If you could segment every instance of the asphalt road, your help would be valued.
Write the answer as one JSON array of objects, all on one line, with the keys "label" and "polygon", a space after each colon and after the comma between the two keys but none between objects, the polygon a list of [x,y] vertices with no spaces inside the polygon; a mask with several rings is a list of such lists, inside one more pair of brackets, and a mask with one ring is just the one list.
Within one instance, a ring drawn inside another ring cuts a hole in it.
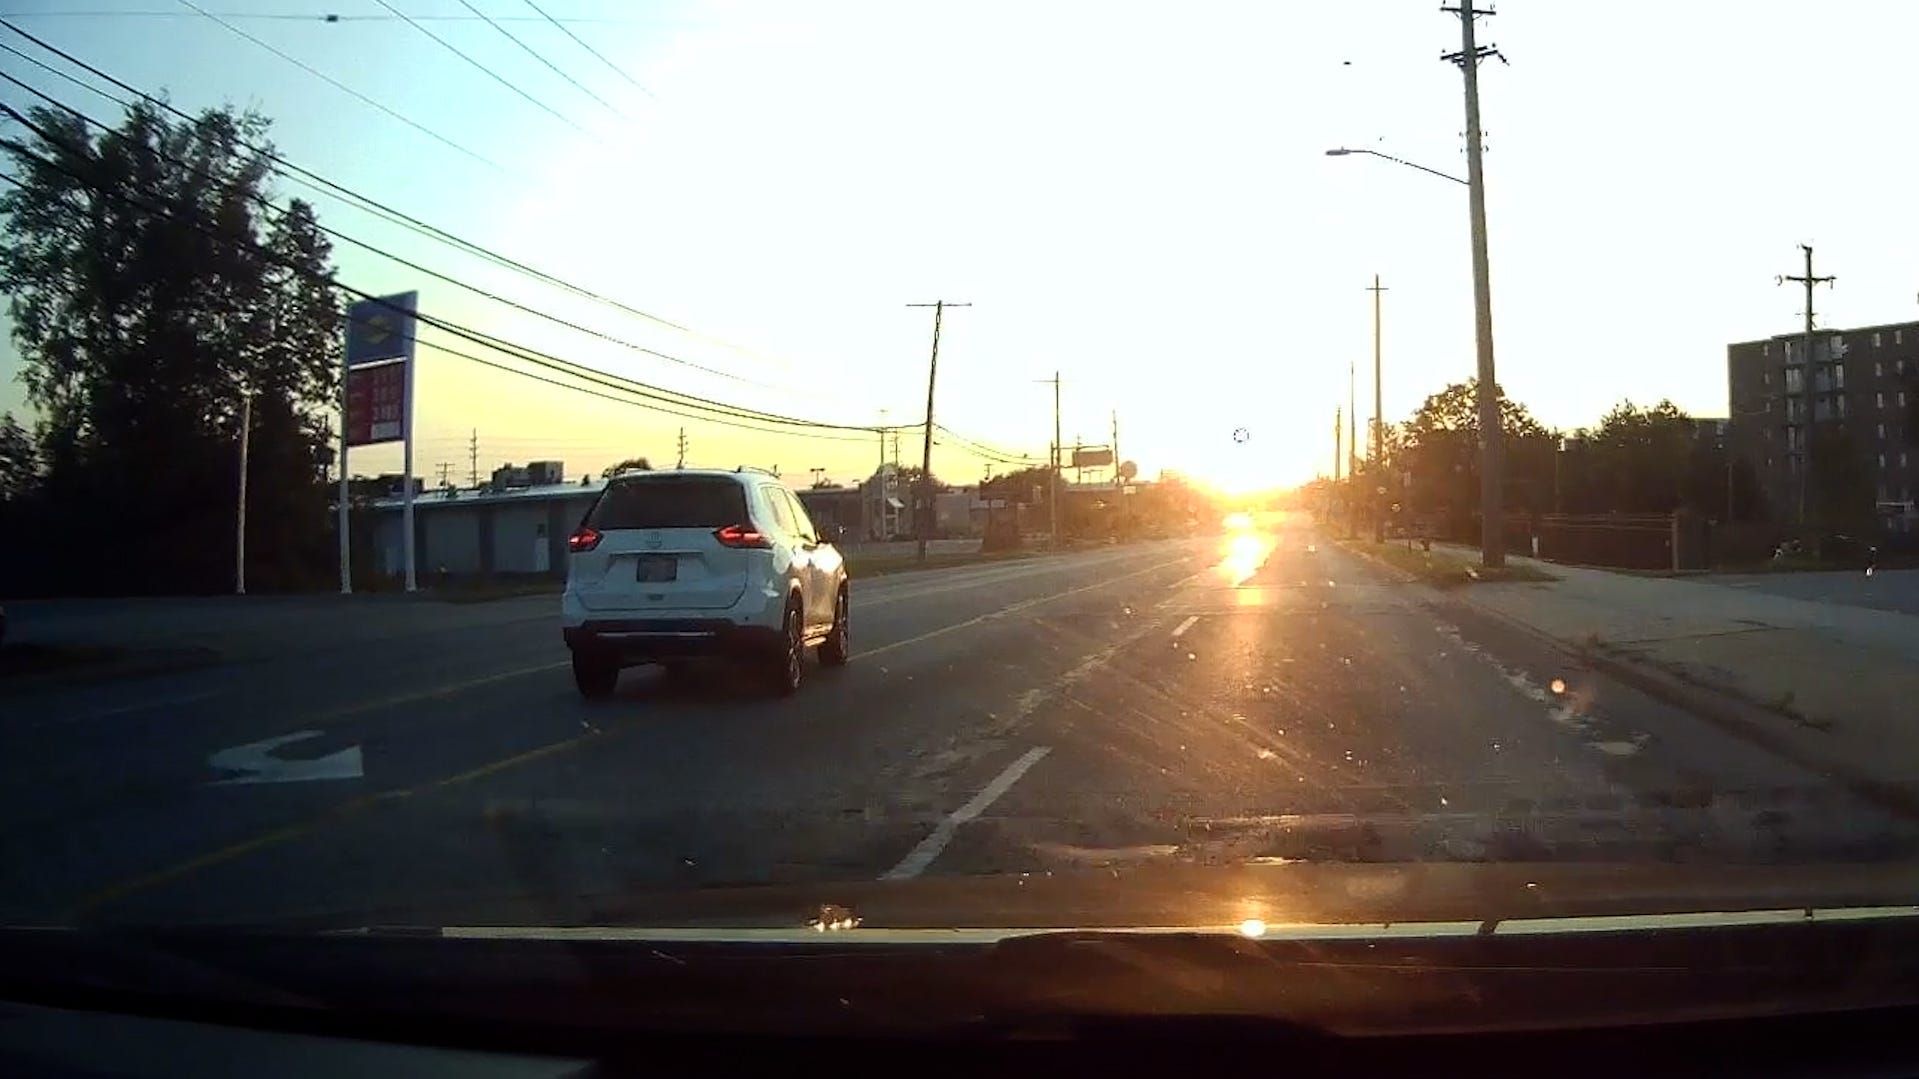
[{"label": "asphalt road", "polygon": [[1760,591],[1785,597],[1919,615],[1919,569],[1877,570],[1870,576],[1860,570],[1712,576],[1704,579],[1717,584]]},{"label": "asphalt road", "polygon": [[1291,526],[1248,551],[1216,539],[1168,542],[855,582],[853,664],[832,672],[813,665],[797,698],[774,701],[722,668],[679,682],[629,670],[614,701],[586,704],[572,689],[551,596],[476,605],[471,620],[290,655],[0,703],[0,917],[15,922],[431,921],[478,909],[515,921],[578,922],[618,896],[698,887],[967,874],[1117,872],[1152,863],[1278,859],[1795,862],[1913,857],[1919,829],[1708,724],[1580,668],[1563,654],[1448,597],[1396,581]]}]

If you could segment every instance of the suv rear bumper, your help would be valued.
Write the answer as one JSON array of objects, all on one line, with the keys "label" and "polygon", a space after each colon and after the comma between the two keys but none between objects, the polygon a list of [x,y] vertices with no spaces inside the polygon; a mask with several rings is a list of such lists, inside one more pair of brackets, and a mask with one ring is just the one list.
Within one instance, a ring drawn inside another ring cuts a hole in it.
[{"label": "suv rear bumper", "polygon": [[562,629],[565,642],[571,650],[615,657],[625,664],[680,658],[763,656],[780,648],[780,631],[774,628],[740,624],[724,619],[663,618],[590,620]]}]

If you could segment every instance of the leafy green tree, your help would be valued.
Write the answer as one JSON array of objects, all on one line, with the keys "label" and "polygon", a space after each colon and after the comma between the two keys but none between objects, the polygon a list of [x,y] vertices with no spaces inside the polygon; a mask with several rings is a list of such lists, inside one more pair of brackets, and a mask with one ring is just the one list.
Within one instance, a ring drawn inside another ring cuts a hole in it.
[{"label": "leafy green tree", "polygon": [[[1417,514],[1443,514],[1460,521],[1476,515],[1479,505],[1480,446],[1476,379],[1450,385],[1427,399],[1401,429],[1403,473],[1410,473],[1409,508]],[[1497,396],[1501,417],[1506,480],[1504,493],[1507,510],[1550,510],[1552,501],[1553,459],[1559,436],[1539,423],[1522,404],[1511,400],[1500,388]]]},{"label": "leafy green tree", "polygon": [[[238,433],[243,403],[250,396],[249,587],[286,589],[320,581],[326,573],[330,409],[337,400],[341,325],[339,300],[331,283],[330,249],[309,206],[294,199],[284,211],[271,208],[268,122],[257,114],[211,109],[189,123],[169,123],[156,107],[140,102],[111,130],[97,134],[73,114],[38,108],[0,146],[21,186],[0,196],[0,291],[6,292],[27,395],[42,417],[38,450],[45,471],[42,536],[58,536],[59,555],[36,589],[85,587],[117,591],[207,591],[230,584]],[[90,526],[104,513],[142,528],[139,558],[126,558],[121,534]]]},{"label": "leafy green tree", "polygon": [[24,499],[38,488],[40,469],[38,450],[32,438],[11,413],[0,415],[0,502],[11,503]]}]

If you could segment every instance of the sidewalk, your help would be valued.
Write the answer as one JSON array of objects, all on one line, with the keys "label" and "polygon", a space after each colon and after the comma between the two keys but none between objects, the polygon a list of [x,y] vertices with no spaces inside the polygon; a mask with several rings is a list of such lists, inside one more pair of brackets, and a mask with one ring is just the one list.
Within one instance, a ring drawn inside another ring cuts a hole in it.
[{"label": "sidewalk", "polygon": [[[1534,564],[1560,579],[1551,583],[1485,583],[1461,591],[1461,599],[1582,651],[1601,663],[1612,661],[1669,683],[1666,688],[1692,694],[1694,711],[1713,711],[1696,687],[1703,687],[1753,707],[1740,710],[1739,723],[1754,725],[1745,732],[1803,762],[1872,786],[1919,790],[1919,616],[1797,599],[1711,583],[1711,578],[1655,578],[1509,557],[1510,561]],[[1452,553],[1477,556],[1476,550],[1443,544]]]}]

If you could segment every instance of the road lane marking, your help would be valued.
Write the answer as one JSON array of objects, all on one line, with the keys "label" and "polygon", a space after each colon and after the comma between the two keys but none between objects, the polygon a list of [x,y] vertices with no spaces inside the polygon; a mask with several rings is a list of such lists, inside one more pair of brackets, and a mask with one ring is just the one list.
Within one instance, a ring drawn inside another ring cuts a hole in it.
[{"label": "road lane marking", "polygon": [[319,833],[323,828],[385,804],[410,798],[420,793],[453,787],[580,746],[601,735],[596,731],[575,736],[503,758],[456,775],[403,788],[395,788],[343,802],[307,820],[286,825],[162,869],[114,882],[88,894],[73,905],[62,920],[68,923],[78,923],[105,906],[223,864]]},{"label": "road lane marking", "polygon": [[971,618],[910,637],[878,646],[856,654],[855,658],[865,658],[928,640],[1020,611],[1037,605],[1099,588],[1108,587],[1119,582],[1190,560],[1190,555],[1157,563],[1139,570],[1060,592],[1033,598]]},{"label": "road lane marking", "polygon": [[318,758],[308,759],[288,759],[275,756],[272,751],[281,746],[322,736],[322,731],[304,730],[220,750],[209,756],[208,765],[217,770],[242,774],[211,782],[210,786],[266,784],[355,779],[363,778],[363,761],[361,747],[357,744]]},{"label": "road lane marking", "polygon": [[570,659],[493,674],[432,688],[344,706],[301,719],[305,723],[316,726],[374,711],[379,711],[459,693],[500,682],[531,675],[544,673],[569,667]]},{"label": "road lane marking", "polygon": [[950,842],[960,826],[975,819],[1003,795],[1034,765],[1051,751],[1049,746],[1035,746],[1014,761],[991,782],[971,799],[948,816],[898,863],[881,876],[881,880],[902,880],[916,877],[929,867]]},{"label": "road lane marking", "polygon": [[203,701],[228,692],[228,687],[220,687],[166,699],[133,702],[67,716],[58,716],[37,721],[28,725],[26,729],[35,731],[51,727],[90,722],[152,710],[158,710]]},{"label": "road lane marking", "polygon": [[1191,615],[1182,621],[1172,632],[1172,638],[1178,639],[1181,635],[1198,621],[1198,615]]}]

